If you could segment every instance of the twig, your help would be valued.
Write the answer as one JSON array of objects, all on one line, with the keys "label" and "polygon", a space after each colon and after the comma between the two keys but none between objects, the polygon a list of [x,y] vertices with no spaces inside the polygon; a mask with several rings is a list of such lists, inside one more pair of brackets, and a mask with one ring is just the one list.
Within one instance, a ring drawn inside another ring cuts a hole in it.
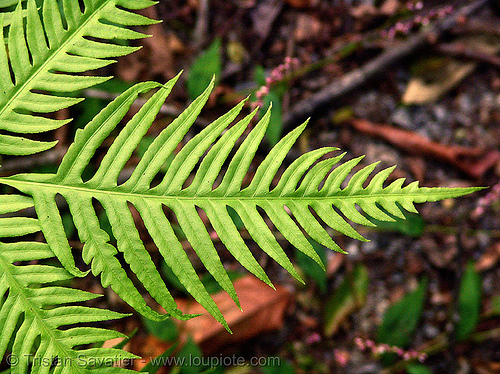
[{"label": "twig", "polygon": [[463,58],[488,64],[500,69],[500,57],[490,54],[480,52],[471,48],[469,48],[462,44],[439,44],[435,46],[436,51],[442,54],[453,57]]},{"label": "twig", "polygon": [[[443,351],[449,347],[450,342],[448,337],[446,333],[442,333],[427,343],[420,349],[417,350],[420,352],[425,353],[429,356],[437,354]],[[498,339],[500,336],[500,328],[495,328],[490,330],[479,332],[474,333],[470,336],[469,341],[475,343],[480,343],[487,340],[492,339]],[[381,374],[389,374],[398,373],[405,369],[412,361],[400,361],[395,364],[383,370]]]},{"label": "twig", "polygon": [[481,178],[485,173],[499,162],[500,158],[500,153],[496,150],[489,150],[479,147],[449,146],[434,142],[427,139],[416,133],[382,124],[375,124],[363,119],[352,119],[349,123],[353,128],[362,133],[371,136],[382,139],[403,150],[409,153],[421,155],[440,160],[448,163],[470,176],[477,179]]},{"label": "twig", "polygon": [[428,44],[430,39],[435,39],[444,32],[456,26],[460,19],[473,13],[487,4],[489,0],[477,0],[462,7],[454,14],[433,23],[414,36],[410,37],[407,41],[396,47],[387,49],[378,56],[366,64],[359,68],[354,70],[340,78],[335,80],[329,85],[307,99],[300,101],[284,116],[283,123],[284,127],[288,128],[301,122],[313,115],[319,110],[327,106],[331,106],[343,96],[351,92],[377,76],[383,74],[390,66],[413,53],[417,50]]},{"label": "twig", "polygon": [[[108,101],[112,101],[118,97],[118,95],[99,90],[93,89],[88,89],[83,91],[83,95],[86,97],[96,98]],[[175,117],[179,116],[181,114],[181,110],[177,109],[175,106],[167,104],[163,104],[160,109],[159,113],[170,116]],[[147,101],[146,99],[139,97],[134,102],[133,106],[143,106]],[[208,126],[209,122],[199,117],[195,121],[195,123],[203,127]]]},{"label": "twig", "polygon": [[492,22],[489,20],[479,19],[474,20],[470,20],[464,24],[457,25],[457,26],[450,30],[450,32],[456,35],[484,34],[500,36],[500,24],[497,22]]},{"label": "twig", "polygon": [[200,49],[203,45],[206,39],[206,35],[208,35],[209,21],[209,0],[200,0],[198,8],[198,14],[195,27],[193,34],[193,38],[194,40],[193,45],[196,50]]},{"label": "twig", "polygon": [[259,22],[259,27],[254,27],[254,30],[257,36],[258,36],[253,44],[250,54],[242,64],[229,64],[224,70],[221,75],[221,80],[225,80],[240,72],[253,66],[252,64],[258,54],[261,53],[262,48],[269,36],[273,25],[286,3],[282,0],[265,0],[260,2],[259,2],[255,10],[253,11],[252,16],[254,23]]},{"label": "twig", "polygon": [[[118,94],[110,93],[105,91],[94,89],[88,89],[83,91],[83,95],[86,97],[100,99],[108,101],[112,101],[118,97]],[[160,109],[160,113],[167,115],[176,116],[180,114],[179,110],[173,106],[168,104],[164,104]],[[141,106],[145,104],[147,100],[143,98],[137,98],[134,103],[134,105]]]},{"label": "twig", "polygon": [[34,167],[39,166],[54,164],[58,162],[65,154],[67,149],[64,147],[57,147],[39,154],[21,157],[17,157],[12,159],[5,160],[2,164],[0,170],[1,175],[7,175],[13,172],[20,172],[24,171],[33,170]]}]

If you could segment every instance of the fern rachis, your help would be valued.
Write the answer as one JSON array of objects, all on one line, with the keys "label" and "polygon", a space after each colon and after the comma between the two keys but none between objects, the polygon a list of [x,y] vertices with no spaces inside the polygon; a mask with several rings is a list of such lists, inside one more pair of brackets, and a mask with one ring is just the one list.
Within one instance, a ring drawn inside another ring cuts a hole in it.
[{"label": "fern rachis", "polygon": [[[180,312],[140,239],[127,203],[135,207],[166,262],[186,288],[216,319],[225,324],[223,317],[203,286],[163,211],[163,205],[172,210],[193,248],[207,269],[238,304],[238,299],[205,226],[197,212],[197,208],[203,209],[221,240],[240,263],[270,285],[269,279],[253,256],[230,218],[227,207],[234,209],[242,220],[250,235],[265,252],[299,280],[298,275],[257,208],[263,209],[274,225],[290,243],[323,265],[303,232],[326,247],[342,252],[309,209],[314,210],[320,219],[335,230],[359,240],[365,240],[337,211],[353,222],[363,225],[373,225],[366,216],[382,220],[393,220],[386,212],[403,218],[402,209],[415,212],[414,203],[439,200],[471,193],[477,188],[419,188],[417,181],[403,187],[404,179],[398,179],[386,187],[382,186],[394,168],[385,169],[378,173],[363,187],[376,164],[365,166],[353,175],[344,189],[341,184],[362,158],[353,159],[331,170],[344,155],[317,161],[336,148],[326,148],[307,153],[286,168],[275,188],[270,187],[286,155],[305,127],[306,123],[292,131],[275,146],[256,170],[251,183],[243,189],[242,184],[268,125],[269,111],[259,122],[241,144],[232,158],[228,160],[229,154],[253,117],[252,113],[230,126],[242,109],[244,102],[217,120],[192,139],[174,156],[175,151],[199,114],[211,91],[212,85],[176,119],[162,131],[149,147],[128,180],[118,186],[118,176],[152,123],[178,77],[163,86],[151,82],[141,83],[131,88],[110,104],[82,130],[78,131],[56,174],[26,174],[0,179],[0,183],[7,184],[33,197],[42,230],[54,253],[65,264],[72,255],[55,201],[55,194],[61,194],[66,200],[84,246],[83,257],[95,275],[100,274],[103,285],[110,286],[127,302],[147,317],[156,319],[163,318],[148,307],[115,256],[119,250],[142,284],[169,314],[178,318],[190,318]],[[97,149],[121,121],[138,95],[153,89],[159,89],[121,130],[90,180],[84,182],[80,176]],[[91,199],[99,200],[107,214],[117,241],[117,249],[109,243],[109,236],[101,229]],[[218,187],[213,186],[225,162],[229,164]],[[158,173],[170,156],[173,160],[163,176]],[[198,164],[192,182],[184,188],[187,179]],[[159,174],[161,183],[151,188],[152,181]],[[289,210],[300,226],[291,218],[285,207]]]}]

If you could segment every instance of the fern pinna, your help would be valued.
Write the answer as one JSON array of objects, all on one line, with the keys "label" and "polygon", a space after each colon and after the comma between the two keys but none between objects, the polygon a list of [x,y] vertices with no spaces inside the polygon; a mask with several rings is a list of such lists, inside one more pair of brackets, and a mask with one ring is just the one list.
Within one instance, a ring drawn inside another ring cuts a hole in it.
[{"label": "fern pinna", "polygon": [[[51,285],[51,283],[70,280],[73,276],[62,267],[40,264],[22,264],[29,261],[41,261],[55,257],[48,244],[34,241],[23,241],[18,237],[38,232],[40,228],[39,222],[34,218],[24,217],[2,217],[0,223],[0,356],[3,357],[8,347],[11,352],[7,358],[13,374],[36,373],[45,373],[52,367],[56,368],[52,373],[82,374],[99,373],[128,373],[132,371],[110,366],[120,359],[132,359],[136,356],[120,349],[91,347],[78,350],[78,346],[100,344],[107,340],[126,336],[115,331],[92,327],[74,327],[82,323],[106,321],[124,317],[125,315],[107,310],[87,307],[72,304],[94,299],[99,296],[91,293],[71,288]],[[10,214],[16,211],[33,206],[33,199],[18,195],[0,195],[0,214]]]},{"label": "fern pinna", "polygon": [[[231,158],[230,153],[254,116],[254,111],[231,126],[243,107],[244,101],[208,126],[185,144],[176,155],[176,150],[191,127],[209,96],[213,83],[177,118],[160,133],[149,147],[129,178],[118,186],[118,178],[128,160],[151,125],[176,81],[176,77],[163,86],[157,83],[146,82],[135,85],[112,102],[83,129],[78,131],[56,174],[26,174],[0,179],[0,183],[11,186],[33,198],[42,231],[51,249],[69,271],[77,273],[55,198],[60,193],[66,200],[83,245],[83,259],[91,268],[94,275],[101,275],[103,286],[111,286],[123,299],[146,317],[156,319],[164,318],[149,308],[115,256],[119,250],[138,279],[169,315],[182,319],[192,317],[181,314],[140,238],[128,204],[136,208],[165,261],[189,292],[220,322],[228,328],[221,313],[203,286],[163,210],[164,206],[172,210],[188,240],[207,269],[238,305],[238,298],[197,209],[205,212],[213,228],[232,255],[247,269],[265,282],[271,284],[268,277],[253,256],[229,215],[228,206],[236,211],[253,240],[268,254],[296,278],[300,278],[258,209],[262,209],[275,227],[290,243],[322,265],[307,236],[333,250],[342,251],[325,230],[311,210],[325,223],[341,233],[360,240],[365,240],[340,214],[357,224],[373,226],[367,217],[392,221],[391,215],[404,218],[401,210],[416,211],[413,204],[469,194],[477,188],[420,188],[416,181],[403,187],[404,179],[399,179],[384,187],[384,183],[393,169],[389,167],[373,176],[367,186],[362,187],[377,164],[365,166],[354,174],[343,189],[342,184],[362,158],[350,160],[331,170],[341,159],[343,155],[317,161],[336,148],[323,148],[304,154],[285,169],[275,187],[270,188],[285,157],[306,126],[302,125],[289,133],[273,148],[256,170],[249,186],[242,185],[268,124],[270,112],[266,113],[245,138]],[[82,173],[97,150],[122,120],[138,95],[153,89],[158,89],[146,103],[126,124],[114,140],[94,175],[87,181],[82,181]],[[102,230],[92,202],[98,200],[105,210],[117,242],[117,249],[110,244],[108,234]],[[160,171],[170,157],[174,157],[164,174]],[[156,176],[160,184],[151,186]],[[221,169],[227,163],[227,168],[222,176]],[[194,170],[192,182],[187,179]]]},{"label": "fern pinna", "polygon": [[[101,83],[110,78],[78,74],[106,66],[114,62],[111,58],[121,56],[135,51],[137,47],[109,43],[108,39],[120,39],[125,40],[143,38],[144,34],[122,27],[152,24],[156,22],[138,14],[127,11],[147,8],[155,3],[149,0],[83,0],[83,11],[78,0],[45,0],[41,9],[37,8],[36,0],[0,0],[0,24],[9,26],[6,41],[2,32],[0,36],[0,130],[7,132],[0,134],[0,154],[26,155],[42,151],[54,146],[55,142],[47,142],[34,140],[18,135],[45,132],[60,127],[69,121],[48,118],[39,114],[54,112],[80,102],[82,98],[56,95],[56,93],[71,93]],[[16,6],[14,11],[1,11],[12,6]],[[89,38],[100,38],[100,42]]]}]

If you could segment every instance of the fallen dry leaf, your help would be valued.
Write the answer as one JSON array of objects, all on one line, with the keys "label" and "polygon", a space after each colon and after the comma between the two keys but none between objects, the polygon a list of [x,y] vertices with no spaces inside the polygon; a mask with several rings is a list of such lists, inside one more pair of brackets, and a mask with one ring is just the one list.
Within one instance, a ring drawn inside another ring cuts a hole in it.
[{"label": "fallen dry leaf", "polygon": [[358,18],[368,17],[385,16],[392,16],[400,7],[400,2],[396,0],[385,0],[381,5],[377,7],[371,4],[367,3],[363,3],[357,6],[351,7],[350,12],[353,17]]},{"label": "fallen dry leaf", "polygon": [[307,8],[312,6],[316,5],[317,1],[313,0],[286,0],[286,3],[292,7],[294,8],[301,9]]},{"label": "fallen dry leaf", "polygon": [[423,237],[421,241],[422,245],[422,249],[427,256],[432,265],[438,268],[444,269],[455,259],[458,254],[458,249],[455,242],[455,238],[450,235],[446,235],[442,241],[439,241],[435,238],[429,237]]},{"label": "fallen dry leaf", "polygon": [[239,298],[242,310],[238,308],[227,293],[221,292],[212,295],[214,300],[220,309],[233,332],[231,336],[221,324],[205,311],[201,305],[193,301],[177,300],[180,309],[185,313],[193,314],[204,313],[203,315],[186,321],[177,321],[181,335],[181,341],[189,336],[199,345],[205,354],[210,354],[225,346],[232,343],[244,341],[268,331],[277,330],[283,327],[285,312],[292,299],[292,295],[285,288],[278,285],[274,290],[254,276],[248,275],[237,279],[234,283],[234,287]]},{"label": "fallen dry leaf", "polygon": [[[426,76],[419,77],[415,77],[411,79],[401,101],[406,104],[423,104],[432,102],[438,99],[454,87],[475,70],[477,66],[477,62],[465,62],[458,59],[449,59],[443,64],[430,77],[428,71],[424,72]],[[477,52],[487,55],[493,55],[500,50],[500,44],[498,38],[487,37],[484,35],[468,35],[458,39],[454,44],[468,47]]]},{"label": "fallen dry leaf", "polygon": [[[169,78],[177,74],[177,68],[175,62],[177,57],[187,52],[187,48],[173,32],[166,32],[161,24],[154,24],[147,27],[145,33],[152,36],[141,40],[141,44],[145,47],[136,53],[121,58],[117,68],[117,75],[121,78],[127,81],[133,81],[153,79],[160,77]],[[149,8],[143,11],[143,14],[153,19],[160,19],[154,8]]]},{"label": "fallen dry leaf", "polygon": [[134,370],[139,371],[154,357],[158,357],[159,356],[168,349],[173,346],[173,344],[164,342],[152,335],[148,335],[147,337],[143,338],[134,338],[134,346],[140,348],[140,352],[134,352],[143,358],[137,359],[133,361],[134,365]]},{"label": "fallen dry leaf", "polygon": [[305,41],[317,39],[320,32],[321,32],[322,26],[321,22],[319,22],[317,18],[311,15],[305,14],[300,14],[297,19],[296,27],[294,31],[294,37],[297,42],[305,42]]},{"label": "fallen dry leaf", "polygon": [[[176,299],[179,309],[188,314],[204,314],[187,321],[175,321],[179,329],[179,336],[177,340],[180,343],[178,349],[190,339],[200,347],[205,355],[210,355],[233,343],[245,341],[265,332],[282,329],[285,313],[292,300],[292,294],[284,288],[278,285],[275,290],[253,276],[247,275],[234,281],[234,287],[239,298],[242,310],[238,308],[228,294],[222,291],[212,295],[214,300],[220,309],[234,334],[229,334],[222,325],[213,318],[201,305],[194,301],[183,299]],[[145,337],[136,337],[134,346],[140,347],[140,352],[134,352],[144,358],[134,361],[134,368],[138,370],[142,369],[152,357],[157,357],[171,347],[172,343],[162,341],[152,335]]]},{"label": "fallen dry leaf", "polygon": [[456,60],[449,60],[441,70],[441,77],[432,81],[420,78],[412,78],[410,81],[402,98],[402,102],[405,104],[412,104],[419,105],[432,102],[438,99],[447,92],[453,88],[476,69],[477,64],[473,62],[464,62]]},{"label": "fallen dry leaf", "polygon": [[327,277],[331,277],[335,274],[336,274],[339,269],[343,263],[346,257],[343,253],[334,252],[329,259],[327,263],[326,269]]},{"label": "fallen dry leaf", "polygon": [[481,256],[476,263],[475,266],[476,271],[481,272],[485,271],[490,269],[497,264],[500,259],[500,241],[494,244],[483,254]]},{"label": "fallen dry leaf", "polygon": [[498,164],[500,160],[500,152],[497,150],[489,150],[477,147],[449,146],[434,142],[424,137],[413,132],[396,128],[391,126],[380,124],[374,124],[368,121],[361,119],[353,119],[349,123],[358,131],[368,135],[382,139],[409,153],[420,155],[447,162],[471,177],[479,179],[490,169]]}]

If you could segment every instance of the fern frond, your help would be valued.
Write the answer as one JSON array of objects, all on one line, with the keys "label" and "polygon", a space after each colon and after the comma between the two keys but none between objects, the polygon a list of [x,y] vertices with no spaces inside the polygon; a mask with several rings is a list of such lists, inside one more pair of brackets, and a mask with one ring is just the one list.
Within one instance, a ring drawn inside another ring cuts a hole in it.
[{"label": "fern frond", "polygon": [[[403,187],[404,179],[399,179],[383,187],[393,167],[374,174],[367,186],[362,187],[377,164],[367,165],[353,175],[345,188],[340,187],[361,158],[348,161],[332,170],[344,155],[317,161],[336,148],[323,148],[303,155],[285,169],[275,188],[271,186],[285,157],[306,126],[302,125],[291,132],[280,141],[257,168],[250,184],[243,188],[243,183],[268,124],[270,115],[269,110],[243,141],[230,160],[229,154],[255,114],[251,113],[231,127],[231,123],[241,111],[243,102],[211,124],[193,138],[175,155],[175,151],[199,114],[210,93],[213,84],[199,97],[153,141],[127,181],[118,186],[118,176],[152,123],[178,77],[161,87],[154,83],[142,83],[131,88],[111,103],[82,130],[78,131],[56,174],[29,174],[0,179],[0,183],[7,184],[33,197],[43,233],[57,257],[64,258],[71,254],[55,201],[55,194],[61,194],[66,200],[83,244],[83,257],[95,275],[100,274],[104,286],[110,286],[129,304],[148,317],[159,318],[148,308],[115,256],[119,250],[141,283],[171,316],[183,318],[154,265],[140,238],[128,205],[132,204],[136,208],[165,261],[186,288],[216,319],[225,324],[223,317],[201,282],[175,234],[162,207],[167,207],[172,210],[191,245],[206,268],[238,304],[237,296],[197,209],[204,210],[212,226],[227,248],[241,264],[265,282],[271,284],[268,277],[251,253],[228,213],[229,206],[239,215],[250,235],[261,248],[296,278],[300,279],[285,252],[279,244],[258,208],[263,210],[280,233],[294,246],[321,264],[321,260],[305,235],[336,251],[342,251],[312,212],[331,228],[356,239],[365,240],[345,219],[364,225],[373,225],[367,217],[385,220],[393,219],[385,212],[403,218],[402,210],[415,211],[414,203],[460,196],[473,192],[477,188],[421,188],[415,182]],[[91,179],[83,182],[82,173],[97,149],[124,117],[137,95],[158,86],[157,91],[119,133]],[[92,203],[93,198],[101,203],[109,219],[118,248],[109,244],[109,237],[101,228]],[[164,176],[159,172],[168,158],[174,155]],[[152,187],[153,179],[158,176],[161,182]],[[194,170],[194,177],[188,186],[188,178]],[[221,175],[221,168],[227,163],[227,170]],[[219,177],[221,183],[213,188]]]},{"label": "fern frond", "polygon": [[[7,243],[0,240],[0,357],[3,357],[11,343],[10,361],[12,374],[39,373],[48,373],[52,365],[57,363],[58,369],[53,373],[79,373],[84,374],[97,373],[130,373],[131,371],[114,367],[109,367],[109,363],[122,359],[131,359],[137,357],[125,351],[109,348],[96,348],[78,349],[78,346],[93,344],[124,336],[118,332],[99,328],[72,326],[80,323],[99,322],[121,318],[126,315],[106,310],[72,305],[74,303],[90,300],[100,296],[72,288],[50,285],[50,283],[71,279],[72,275],[63,268],[49,265],[22,265],[21,262],[49,259],[55,257],[47,244],[38,242],[19,241]],[[0,218],[0,237],[25,235],[41,230],[36,219],[21,217]],[[0,213],[9,213],[32,206],[33,199],[16,195],[0,195]],[[107,362],[108,366],[92,367],[96,363]],[[17,230],[11,229],[18,226]],[[101,361],[96,361],[97,356]]]},{"label": "fern frond", "polygon": [[[155,3],[149,0],[83,0],[84,10],[81,12],[79,0],[63,0],[62,13],[57,0],[45,0],[40,10],[37,9],[36,0],[27,0],[25,10],[22,1],[5,0],[0,3],[0,9],[18,3],[14,12],[0,12],[0,25],[10,24],[7,42],[1,32],[0,39],[0,130],[12,133],[0,134],[0,154],[25,155],[42,151],[51,148],[56,142],[42,142],[29,139],[18,134],[24,134],[46,132],[60,127],[69,121],[46,118],[41,115],[59,110],[80,102],[82,98],[63,96],[58,96],[57,93],[68,93],[78,91],[106,81],[109,77],[86,76],[78,74],[103,67],[115,62],[109,58],[121,56],[136,51],[136,47],[110,43],[108,39],[118,39],[127,40],[141,38],[147,35],[125,28],[129,26],[145,25],[157,22],[129,11],[145,8]],[[89,39],[98,37],[99,41]]]}]

